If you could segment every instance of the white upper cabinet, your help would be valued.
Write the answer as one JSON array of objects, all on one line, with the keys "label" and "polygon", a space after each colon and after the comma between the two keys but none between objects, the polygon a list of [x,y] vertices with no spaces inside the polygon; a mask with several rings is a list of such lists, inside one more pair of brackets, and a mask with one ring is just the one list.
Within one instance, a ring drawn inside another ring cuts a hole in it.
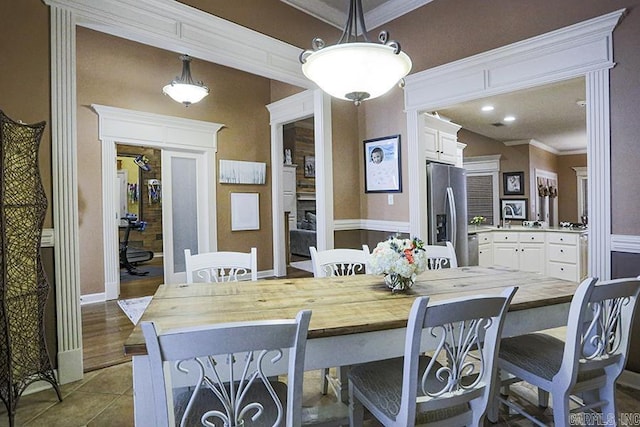
[{"label": "white upper cabinet", "polygon": [[461,163],[462,152],[459,148],[457,140],[457,133],[461,126],[426,113],[420,115],[421,124],[419,137],[420,147],[424,152],[426,159],[443,163],[456,165]]}]

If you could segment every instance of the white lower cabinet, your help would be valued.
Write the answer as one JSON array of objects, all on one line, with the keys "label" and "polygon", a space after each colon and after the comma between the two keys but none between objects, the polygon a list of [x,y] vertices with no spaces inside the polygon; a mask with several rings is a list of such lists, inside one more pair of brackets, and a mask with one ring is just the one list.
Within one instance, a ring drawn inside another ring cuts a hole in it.
[{"label": "white lower cabinet", "polygon": [[493,264],[526,271],[545,273],[545,233],[535,232],[493,232]]},{"label": "white lower cabinet", "polygon": [[576,282],[581,280],[580,249],[578,242],[580,234],[564,233],[550,233],[548,240],[548,265],[549,275],[555,277]]},{"label": "white lower cabinet", "polygon": [[485,266],[485,267],[494,265],[493,260],[492,233],[478,233],[478,262],[479,266]]},{"label": "white lower cabinet", "polygon": [[479,233],[479,266],[486,266],[496,265],[508,267],[525,271],[538,272],[548,276],[578,282],[586,276],[586,234],[557,231],[517,231],[502,230]]}]

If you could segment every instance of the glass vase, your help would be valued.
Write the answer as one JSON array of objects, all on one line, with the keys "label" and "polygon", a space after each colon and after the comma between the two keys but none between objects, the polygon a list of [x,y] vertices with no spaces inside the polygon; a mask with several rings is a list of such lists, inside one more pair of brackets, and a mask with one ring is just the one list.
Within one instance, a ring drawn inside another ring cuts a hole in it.
[{"label": "glass vase", "polygon": [[414,282],[413,278],[407,278],[395,273],[385,274],[384,278],[385,284],[390,288],[393,293],[399,292],[403,292],[409,289],[413,286]]}]

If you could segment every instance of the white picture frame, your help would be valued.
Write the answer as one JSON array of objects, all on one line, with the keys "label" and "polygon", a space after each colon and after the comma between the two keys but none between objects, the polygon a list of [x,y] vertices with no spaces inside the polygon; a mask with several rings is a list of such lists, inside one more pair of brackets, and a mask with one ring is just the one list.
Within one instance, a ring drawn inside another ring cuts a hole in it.
[{"label": "white picture frame", "polygon": [[266,163],[262,162],[237,161],[233,160],[220,160],[219,164],[219,182],[223,184],[266,184]]},{"label": "white picture frame", "polygon": [[231,193],[231,230],[235,231],[256,230],[260,230],[259,215],[259,193]]}]

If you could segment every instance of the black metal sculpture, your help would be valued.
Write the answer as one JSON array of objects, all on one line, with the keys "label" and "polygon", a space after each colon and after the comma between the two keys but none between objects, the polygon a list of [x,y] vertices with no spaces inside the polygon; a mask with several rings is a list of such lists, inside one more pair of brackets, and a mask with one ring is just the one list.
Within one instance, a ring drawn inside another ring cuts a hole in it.
[{"label": "black metal sculpture", "polygon": [[42,229],[47,203],[38,167],[38,149],[46,122],[28,125],[13,121],[0,110],[0,159],[2,170],[0,177],[0,370],[0,396],[7,408],[10,426],[14,425],[16,406],[21,395],[32,382],[43,380],[49,382],[55,389],[58,399],[62,400],[45,341],[44,318],[45,304],[48,296],[49,284],[41,262],[40,247]]}]

